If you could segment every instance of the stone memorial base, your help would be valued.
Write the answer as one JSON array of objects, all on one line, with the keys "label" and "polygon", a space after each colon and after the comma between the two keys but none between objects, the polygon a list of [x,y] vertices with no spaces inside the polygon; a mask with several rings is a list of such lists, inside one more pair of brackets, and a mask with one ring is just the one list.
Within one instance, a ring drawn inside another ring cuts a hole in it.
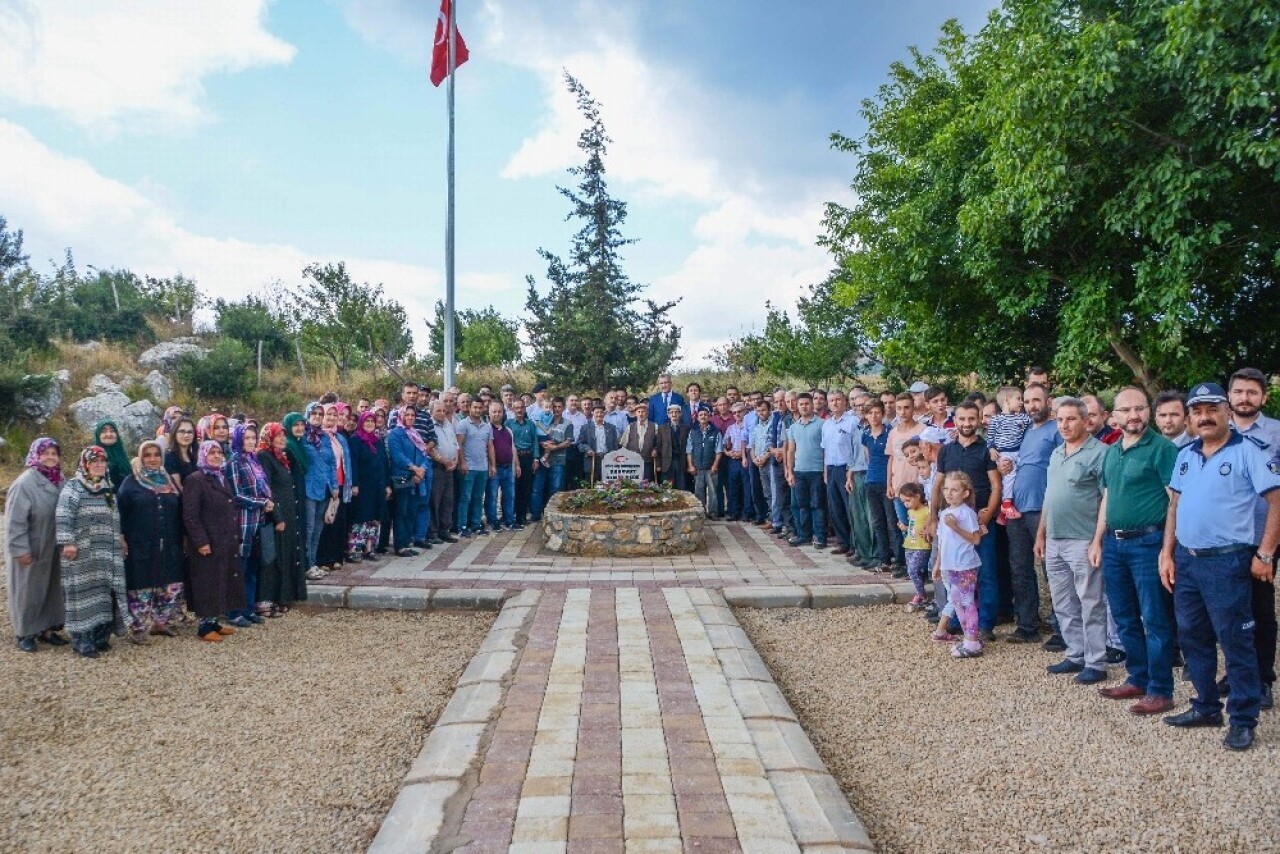
[{"label": "stone memorial base", "polygon": [[673,509],[627,513],[585,513],[563,511],[561,507],[565,492],[552,497],[545,508],[542,521],[546,549],[571,555],[635,557],[689,554],[703,548],[705,543],[705,512],[691,494],[681,494],[684,506]]}]

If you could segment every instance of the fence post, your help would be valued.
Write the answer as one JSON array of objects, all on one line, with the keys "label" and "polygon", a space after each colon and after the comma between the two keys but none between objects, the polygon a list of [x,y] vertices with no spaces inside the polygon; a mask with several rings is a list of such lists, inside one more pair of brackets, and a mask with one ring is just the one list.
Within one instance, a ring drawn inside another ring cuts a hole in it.
[{"label": "fence post", "polygon": [[263,341],[259,340],[257,343],[257,384],[259,388],[261,387],[262,377],[262,355]]}]

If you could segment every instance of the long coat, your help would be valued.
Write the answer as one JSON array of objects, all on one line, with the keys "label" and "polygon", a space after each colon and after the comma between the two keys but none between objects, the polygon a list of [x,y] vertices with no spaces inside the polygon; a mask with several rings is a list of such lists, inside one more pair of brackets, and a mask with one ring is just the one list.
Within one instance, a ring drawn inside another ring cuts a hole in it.
[{"label": "long coat", "polygon": [[[268,450],[258,451],[258,459],[263,469],[273,496],[274,508],[266,519],[272,526],[276,542],[276,559],[272,564],[261,567],[258,584],[258,596],[260,600],[286,605],[306,599],[306,588],[301,551],[301,532],[298,513],[298,488],[302,478],[295,478],[293,469],[285,466]],[[274,531],[274,524],[284,521],[286,528],[282,531]]]},{"label": "long coat", "polygon": [[347,442],[353,458],[354,482],[360,491],[352,499],[348,517],[349,525],[381,520],[385,516],[386,490],[390,483],[390,463],[384,439],[378,438],[374,449],[370,449],[359,437],[352,436]]},{"label": "long coat", "polygon": [[89,492],[80,480],[72,479],[63,485],[57,507],[57,541],[59,546],[74,545],[78,550],[77,558],[61,560],[61,571],[66,613],[65,627],[71,633],[88,633],[107,625],[118,635],[125,634],[126,585],[119,519],[114,496],[109,489],[96,493]]},{"label": "long coat", "polygon": [[[189,578],[187,584],[187,598],[192,609],[198,617],[209,618],[244,609],[246,605],[246,592],[239,559],[240,543],[240,525],[232,487],[226,478],[219,482],[201,470],[185,478],[182,506],[184,526],[188,539]],[[206,545],[212,547],[209,555],[199,555],[199,548]]]},{"label": "long coat", "polygon": [[181,582],[185,574],[183,563],[181,502],[178,492],[161,493],[142,486],[131,474],[121,484],[117,495],[122,531],[129,550],[125,562],[127,589],[134,590],[162,587]]},{"label": "long coat", "polygon": [[[56,536],[56,511],[60,490],[35,469],[28,468],[9,486],[6,502],[6,520],[7,584],[9,613],[17,636],[22,637],[33,635],[63,624],[66,618],[61,585],[60,554]],[[15,558],[30,554],[34,561],[28,566],[21,566]]]}]

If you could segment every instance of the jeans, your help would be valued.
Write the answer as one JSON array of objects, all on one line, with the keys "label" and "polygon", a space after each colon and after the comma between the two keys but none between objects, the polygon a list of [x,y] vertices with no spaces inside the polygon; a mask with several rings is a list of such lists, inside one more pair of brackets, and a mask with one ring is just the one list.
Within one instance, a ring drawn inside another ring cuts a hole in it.
[{"label": "jeans", "polygon": [[744,494],[744,487],[749,500],[749,483],[746,477],[746,471],[739,460],[726,457],[723,461],[722,473],[727,481],[727,517],[731,520],[736,520],[743,517]]},{"label": "jeans", "polygon": [[[889,505],[889,500],[886,496],[887,484],[866,482],[864,486],[865,499],[870,518],[870,524],[881,564],[885,565],[890,563],[896,551],[895,546],[900,539],[896,525],[891,526],[890,520],[892,516]],[[869,554],[865,556],[869,559],[873,556]]]},{"label": "jeans", "polygon": [[1136,538],[1120,540],[1109,534],[1103,539],[1102,562],[1106,596],[1126,654],[1126,667],[1129,683],[1151,695],[1172,698],[1174,685],[1172,671],[1174,632],[1171,595],[1163,587],[1158,574],[1158,557],[1162,547],[1163,531],[1158,530]]},{"label": "jeans", "polygon": [[564,465],[540,466],[533,490],[532,507],[532,517],[535,521],[540,519],[547,503],[558,492],[564,488],[566,477],[566,470]]},{"label": "jeans", "polygon": [[417,486],[409,486],[395,491],[393,530],[393,539],[394,549],[398,551],[412,547],[415,537],[414,529],[418,512],[418,506],[423,500],[417,493]]},{"label": "jeans", "polygon": [[821,500],[822,486],[822,472],[794,472],[793,497],[796,506],[795,535],[802,541],[814,540],[821,545],[826,544],[826,521]]},{"label": "jeans", "polygon": [[413,530],[413,541],[426,541],[430,530],[431,502],[425,498],[431,495],[434,466],[430,461],[425,467],[425,482],[417,487],[425,494],[417,496],[415,503],[415,512]]},{"label": "jeans", "polygon": [[1009,558],[1013,597],[1013,604],[1018,630],[1025,634],[1039,633],[1039,589],[1034,556],[1034,543],[1040,518],[1040,511],[1023,511],[1021,518],[1008,519],[1006,527],[1009,546]]},{"label": "jeans", "polygon": [[1000,610],[1001,592],[996,562],[996,526],[994,521],[989,525],[987,533],[982,537],[977,546],[977,551],[982,563],[978,570],[978,584],[977,597],[979,618],[981,629],[992,632],[997,624]]},{"label": "jeans", "polygon": [[762,523],[769,514],[764,485],[762,478],[763,470],[755,465],[753,461],[748,459],[746,468],[749,487],[744,494],[744,515],[749,515],[753,522]]},{"label": "jeans", "polygon": [[[514,525],[515,481],[513,464],[497,465],[495,475],[487,480],[485,495],[485,510],[490,526],[496,529],[500,523],[509,526]],[[498,515],[498,494],[500,490],[502,515]]]},{"label": "jeans", "polygon": [[470,470],[464,475],[461,493],[458,498],[458,517],[457,522],[460,529],[479,530],[483,525],[483,505],[486,485],[488,477],[487,469]]},{"label": "jeans", "polygon": [[1261,701],[1261,689],[1255,645],[1250,570],[1253,552],[1251,548],[1223,555],[1196,558],[1179,545],[1175,551],[1176,580],[1173,597],[1179,638],[1189,675],[1198,695],[1191,700],[1192,707],[1206,715],[1219,714],[1223,708],[1217,688],[1217,646],[1221,646],[1225,658],[1227,679],[1231,689],[1227,704],[1231,725],[1256,727]]},{"label": "jeans", "polygon": [[1066,659],[1089,668],[1105,672],[1107,631],[1102,572],[1091,567],[1087,558],[1088,540],[1048,538],[1045,550],[1045,565],[1054,609],[1060,625],[1062,637],[1067,646]]},{"label": "jeans", "polygon": [[770,479],[772,496],[771,501],[772,514],[771,520],[774,530],[793,527],[793,519],[791,513],[791,506],[790,487],[785,478],[785,465],[779,461],[773,460],[767,464],[765,471]]},{"label": "jeans", "polygon": [[317,555],[319,544],[324,527],[324,517],[328,504],[328,498],[319,500],[306,499],[306,523],[305,558],[308,569],[317,565]]},{"label": "jeans", "polygon": [[827,465],[825,487],[827,503],[838,546],[847,550],[850,545],[849,494],[846,490],[847,465]]},{"label": "jeans", "polygon": [[855,547],[859,557],[864,561],[872,561],[875,548],[872,536],[868,505],[865,490],[865,471],[855,471],[851,473],[852,489],[848,495],[848,503],[851,545]]},{"label": "jeans", "polygon": [[713,518],[721,515],[721,508],[719,504],[719,496],[716,486],[718,471],[714,472],[709,469],[697,469],[694,478],[694,494],[699,504],[705,508],[708,516]]}]

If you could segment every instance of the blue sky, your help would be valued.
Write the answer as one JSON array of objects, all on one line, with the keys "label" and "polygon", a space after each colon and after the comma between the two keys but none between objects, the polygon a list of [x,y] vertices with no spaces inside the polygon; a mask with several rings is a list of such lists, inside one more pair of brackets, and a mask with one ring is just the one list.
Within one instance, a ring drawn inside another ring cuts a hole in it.
[{"label": "blue sky", "polygon": [[[235,297],[277,281],[296,282],[306,262],[344,260],[356,278],[381,284],[409,310],[419,348],[427,340],[421,319],[443,292],[445,93],[426,79],[438,0],[0,0],[0,214],[25,231],[28,249],[40,265],[71,247],[79,264],[194,276],[210,296]],[[568,181],[581,121],[559,78],[562,68],[576,74],[598,99],[614,143],[607,161],[612,192],[629,203],[627,269],[657,299],[683,298],[673,315],[684,330],[683,365],[703,364],[710,349],[762,322],[765,300],[790,306],[806,285],[822,278],[831,260],[814,245],[825,200],[848,200],[850,158],[827,149],[830,132],[860,133],[859,107],[911,45],[931,46],[949,16],[975,29],[992,4],[983,0],[757,2],[459,0],[459,23],[472,57],[458,72],[458,303],[523,316],[525,274],[541,275],[537,247],[564,254],[572,227],[555,186]]]}]

